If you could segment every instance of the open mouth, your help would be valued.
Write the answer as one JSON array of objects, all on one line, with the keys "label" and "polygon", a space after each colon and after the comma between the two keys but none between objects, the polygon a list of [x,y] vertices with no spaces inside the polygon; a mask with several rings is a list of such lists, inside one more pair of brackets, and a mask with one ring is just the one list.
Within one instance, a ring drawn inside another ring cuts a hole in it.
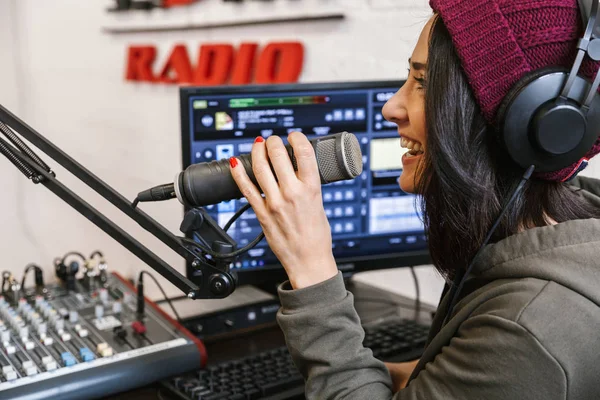
[{"label": "open mouth", "polygon": [[424,146],[420,143],[416,141],[410,140],[412,139],[401,138],[401,147],[406,149],[407,147],[408,151],[405,156],[411,157],[415,157],[423,154],[424,152]]}]

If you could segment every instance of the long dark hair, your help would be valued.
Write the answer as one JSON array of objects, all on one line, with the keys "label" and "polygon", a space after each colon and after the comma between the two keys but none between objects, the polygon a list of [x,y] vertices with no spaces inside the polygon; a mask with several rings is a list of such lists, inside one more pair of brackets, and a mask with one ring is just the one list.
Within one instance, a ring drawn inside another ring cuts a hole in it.
[{"label": "long dark hair", "polygon": [[[465,268],[483,242],[486,235],[522,176],[524,171],[510,160],[508,156],[497,142],[493,127],[487,124],[480,111],[453,45],[451,37],[442,20],[438,17],[435,22],[430,36],[425,103],[427,135],[426,150],[418,168],[416,187],[420,200],[433,263],[441,273],[450,278],[458,271]],[[549,225],[549,221],[563,222],[568,220],[600,217],[600,210],[594,208],[566,184],[531,179],[504,218],[492,239],[492,243],[522,230]]]}]

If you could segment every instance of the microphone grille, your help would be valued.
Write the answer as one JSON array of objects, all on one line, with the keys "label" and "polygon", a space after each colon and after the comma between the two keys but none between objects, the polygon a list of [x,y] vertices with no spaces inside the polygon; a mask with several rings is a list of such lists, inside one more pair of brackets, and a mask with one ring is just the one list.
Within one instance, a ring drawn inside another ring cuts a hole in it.
[{"label": "microphone grille", "polygon": [[361,174],[363,169],[362,156],[359,142],[355,135],[345,132],[340,135],[332,135],[331,138],[319,141],[316,146],[316,154],[319,165],[319,169],[323,179],[326,183],[355,178]]}]

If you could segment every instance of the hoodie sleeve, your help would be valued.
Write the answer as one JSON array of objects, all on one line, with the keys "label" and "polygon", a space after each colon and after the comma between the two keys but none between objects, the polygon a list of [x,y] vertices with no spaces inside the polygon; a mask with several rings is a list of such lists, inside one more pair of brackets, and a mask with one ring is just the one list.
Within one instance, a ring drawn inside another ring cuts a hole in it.
[{"label": "hoodie sleeve", "polygon": [[353,296],[344,288],[343,277],[339,274],[329,280],[314,286],[292,291],[288,281],[279,288],[282,307],[278,314],[278,321],[285,335],[287,344],[293,360],[306,380],[306,399],[420,400],[473,399],[542,398],[548,400],[566,398],[566,376],[560,365],[532,335],[519,324],[494,315],[485,314],[466,319],[449,345],[413,379],[407,388],[397,393],[392,393],[392,382],[384,363],[373,357],[371,350],[362,346],[364,333],[353,305]]}]

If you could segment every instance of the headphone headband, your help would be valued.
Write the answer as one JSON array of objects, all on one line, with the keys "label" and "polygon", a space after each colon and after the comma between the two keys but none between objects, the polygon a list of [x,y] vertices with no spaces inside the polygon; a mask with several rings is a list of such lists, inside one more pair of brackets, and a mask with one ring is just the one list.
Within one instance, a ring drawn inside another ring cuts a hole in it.
[{"label": "headphone headband", "polygon": [[501,138],[511,158],[525,169],[534,164],[537,172],[553,172],[561,170],[572,165],[579,165],[596,141],[600,134],[600,98],[597,94],[600,83],[600,73],[596,73],[595,80],[591,83],[580,75],[586,54],[591,60],[600,61],[600,0],[578,0],[583,21],[587,22],[584,33],[577,43],[577,55],[569,72],[558,72],[554,69],[539,70],[527,75],[516,84],[506,97],[499,111],[498,118]]}]

